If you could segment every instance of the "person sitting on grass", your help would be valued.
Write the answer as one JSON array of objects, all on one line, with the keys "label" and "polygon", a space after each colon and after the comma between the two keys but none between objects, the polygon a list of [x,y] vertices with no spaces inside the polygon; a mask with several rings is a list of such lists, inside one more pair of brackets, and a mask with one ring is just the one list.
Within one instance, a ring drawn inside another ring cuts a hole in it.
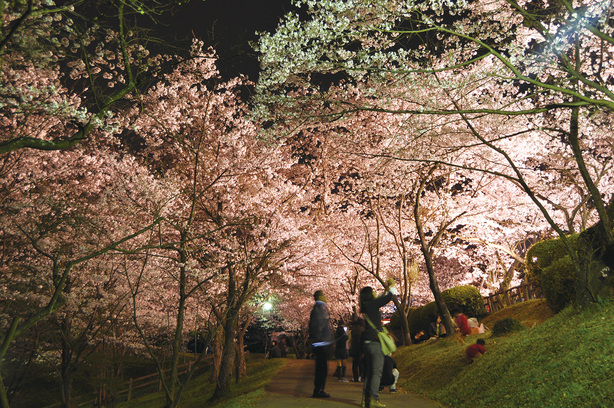
[{"label": "person sitting on grass", "polygon": [[416,344],[420,343],[429,339],[429,336],[422,330],[415,334],[414,339],[414,344]]},{"label": "person sitting on grass", "polygon": [[427,333],[430,339],[437,339],[441,337],[445,337],[446,335],[445,327],[441,320],[441,316],[438,315],[435,321],[431,322],[428,329]]},{"label": "person sitting on grass", "polygon": [[471,333],[471,330],[469,326],[467,316],[459,311],[454,314],[455,323],[457,327],[456,340],[461,342],[464,346],[465,342],[465,337]]},{"label": "person sitting on grass", "polygon": [[473,362],[475,358],[482,356],[485,352],[485,340],[480,338],[481,339],[477,339],[476,344],[471,345],[466,348],[466,355],[469,362],[471,363]]}]

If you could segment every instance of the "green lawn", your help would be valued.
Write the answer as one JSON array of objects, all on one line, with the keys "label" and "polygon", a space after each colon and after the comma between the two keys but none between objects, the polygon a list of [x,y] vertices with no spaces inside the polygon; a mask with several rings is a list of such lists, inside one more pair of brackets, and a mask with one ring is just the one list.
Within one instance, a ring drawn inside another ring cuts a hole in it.
[{"label": "green lawn", "polygon": [[502,317],[514,317],[527,326],[524,330],[499,337],[492,337],[489,333],[468,337],[467,344],[472,344],[479,336],[486,340],[486,354],[471,365],[464,358],[464,347],[452,340],[439,340],[402,348],[394,354],[402,374],[398,385],[403,388],[433,398],[450,407],[614,407],[614,327],[611,323],[614,304],[594,305],[582,311],[569,308],[552,317],[543,300],[522,303],[491,316],[484,321],[492,328],[493,323]]}]

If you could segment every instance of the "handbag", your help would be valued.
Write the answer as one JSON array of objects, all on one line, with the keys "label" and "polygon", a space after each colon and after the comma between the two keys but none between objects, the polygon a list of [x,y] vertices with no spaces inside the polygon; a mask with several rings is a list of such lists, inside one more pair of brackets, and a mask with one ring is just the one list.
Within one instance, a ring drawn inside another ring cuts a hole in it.
[{"label": "handbag", "polygon": [[396,351],[397,347],[394,339],[389,332],[385,327],[381,331],[376,328],[374,324],[370,321],[369,317],[365,315],[366,320],[372,328],[376,330],[377,334],[383,354],[386,355],[392,354]]}]

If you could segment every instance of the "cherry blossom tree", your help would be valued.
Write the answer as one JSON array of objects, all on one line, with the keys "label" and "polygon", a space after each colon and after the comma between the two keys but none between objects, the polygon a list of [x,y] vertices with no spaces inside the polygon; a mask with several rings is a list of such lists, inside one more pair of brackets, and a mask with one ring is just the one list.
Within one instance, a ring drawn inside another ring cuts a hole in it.
[{"label": "cherry blossom tree", "polygon": [[[442,144],[443,139],[411,137],[416,127],[424,128],[427,124],[407,116],[362,112],[354,116],[348,115],[329,124],[314,125],[301,127],[296,136],[289,137],[287,143],[295,148],[300,160],[293,168],[291,179],[298,184],[310,184],[314,202],[310,208],[320,234],[332,237],[346,261],[355,262],[362,271],[372,275],[393,273],[401,288],[409,287],[407,279],[412,259],[419,258],[418,240],[413,227],[413,214],[411,204],[415,191],[411,187],[415,182],[420,161],[440,160],[455,151],[457,168],[462,166],[459,148]],[[435,260],[442,269],[439,279],[445,279],[445,288],[462,283],[474,283],[481,288],[486,279],[489,258],[495,258],[489,248],[500,248],[503,239],[523,238],[526,234],[526,225],[518,223],[515,230],[501,227],[520,215],[519,210],[536,213],[526,201],[518,200],[513,186],[498,182],[486,172],[494,170],[485,168],[482,174],[459,169],[449,181],[449,202],[461,209],[468,206],[472,208],[472,221],[451,229],[447,256],[436,256]],[[414,296],[429,301],[421,283],[417,282],[416,291],[411,294],[409,290],[399,297],[408,309]],[[463,161],[474,167],[492,156],[474,154],[465,154]],[[476,247],[470,242],[488,242],[493,243],[478,250],[462,250],[463,242],[467,248]],[[508,210],[500,211],[502,201],[492,196],[509,198]],[[500,221],[480,220],[485,214],[500,215]],[[363,263],[362,254],[374,254],[373,260]],[[432,206],[438,208],[442,205],[434,201]],[[454,266],[449,261],[453,259],[457,260]],[[388,235],[392,240],[383,240]]]},{"label": "cherry blossom tree", "polygon": [[[290,214],[298,190],[278,174],[285,164],[274,148],[257,140],[255,126],[244,118],[246,109],[238,100],[244,82],[241,78],[221,84],[213,65],[214,56],[197,53],[141,96],[136,91],[145,89],[142,80],[151,77],[146,70],[176,59],[149,58],[147,50],[138,43],[136,32],[127,30],[127,12],[152,12],[136,1],[118,3],[115,13],[102,14],[118,16],[114,32],[94,24],[80,31],[81,1],[56,7],[52,2],[30,1],[10,10],[10,4],[3,5],[2,86],[8,102],[2,106],[3,148],[7,173],[12,173],[5,188],[28,192],[45,187],[44,183],[10,168],[26,159],[34,174],[35,157],[45,157],[43,153],[22,153],[24,146],[40,150],[70,150],[41,161],[37,171],[43,174],[50,161],[62,168],[67,180],[86,190],[79,173],[89,168],[73,158],[81,156],[70,148],[89,139],[93,167],[114,153],[107,146],[112,143],[134,170],[107,176],[104,185],[114,183],[107,195],[122,194],[124,209],[86,210],[110,202],[81,192],[72,196],[69,188],[57,189],[65,196],[53,198],[48,210],[35,214],[35,204],[30,206],[31,230],[22,225],[17,233],[5,231],[8,238],[20,235],[40,253],[38,258],[48,257],[57,269],[50,304],[33,322],[38,321],[65,303],[59,302],[72,280],[68,272],[75,266],[110,251],[126,255],[125,282],[132,299],[136,327],[147,341],[149,328],[159,327],[164,313],[173,332],[170,378],[164,384],[168,407],[177,405],[184,385],[177,382],[177,363],[184,336],[185,311],[209,291],[208,303],[218,306],[223,298],[230,300],[217,310],[225,335],[218,393],[226,390],[234,354],[237,317],[247,299],[267,280],[271,281],[288,255],[288,248],[298,230]],[[57,229],[72,242],[84,236],[93,248],[101,232],[128,233],[99,250],[87,252],[65,262],[39,243],[47,239],[48,229]],[[4,339],[4,346],[25,330],[14,323]],[[139,105],[130,113],[130,105],[117,106],[118,102],[130,102],[138,98]],[[61,158],[79,166],[71,171],[64,169]],[[77,224],[72,218],[84,223],[79,235],[72,231]],[[98,225],[97,234],[84,232],[88,225]],[[45,33],[52,41],[26,42],[40,37]],[[114,3],[96,2],[95,6],[115,8]],[[67,218],[52,222],[65,208]],[[211,309],[201,308],[203,315],[209,320]],[[97,215],[96,224],[84,216]],[[36,222],[37,215],[51,226]],[[26,200],[15,196],[13,204]],[[72,228],[58,228],[63,222]],[[139,225],[150,218],[154,223]],[[141,226],[130,233],[130,226]],[[124,223],[123,217],[135,217]],[[23,297],[32,297],[29,289]],[[27,53],[37,58],[25,59]],[[99,146],[105,153],[95,152]],[[93,183],[102,183],[91,176]]]},{"label": "cherry blossom tree", "polygon": [[[312,129],[302,129],[298,139],[290,138],[287,143],[295,148],[301,157],[291,176],[292,181],[303,184],[310,179],[313,200],[310,206],[314,220],[313,234],[328,238],[331,242],[320,244],[319,248],[333,247],[325,256],[330,259],[326,263],[338,263],[338,269],[328,272],[329,279],[334,276],[341,278],[346,293],[350,295],[345,302],[353,306],[355,314],[357,293],[360,287],[369,284],[377,286],[384,284],[388,277],[393,277],[399,282],[400,294],[395,300],[396,308],[402,312],[405,343],[411,342],[406,318],[413,298],[411,289],[417,278],[417,264],[412,260],[417,254],[413,244],[406,244],[407,233],[397,198],[405,194],[404,185],[407,177],[399,177],[399,173],[387,171],[387,159],[365,158],[383,138],[377,131],[389,131],[393,123],[380,126],[371,123],[382,123],[382,118],[369,117],[359,118]],[[369,127],[380,128],[375,131]]]},{"label": "cherry blossom tree", "polygon": [[[608,199],[595,181],[603,180],[603,173],[585,164],[595,156],[602,162],[611,162],[611,144],[607,142],[612,103],[608,79],[611,69],[607,55],[612,45],[608,2],[563,2],[555,7],[542,7],[531,2],[501,1],[487,4],[482,2],[371,2],[359,1],[296,2],[307,10],[310,17],[302,22],[298,14],[289,14],[273,34],[263,34],[259,46],[265,71],[259,84],[266,116],[300,121],[339,118],[352,112],[365,110],[436,117],[442,123],[474,138],[474,144],[495,150],[501,165],[500,176],[518,185],[537,207],[553,229],[565,240],[566,231],[553,215],[551,204],[563,213],[561,205],[542,194],[529,180],[524,168],[526,162],[512,153],[528,138],[534,138],[542,146],[558,141],[560,146],[573,161],[567,161],[582,184],[580,203],[588,196],[598,215],[602,247],[610,247],[612,240],[612,225],[606,209]],[[581,283],[579,301],[595,299],[592,289]],[[577,257],[578,282],[587,282],[587,271]],[[370,102],[351,98],[358,86],[370,97]],[[330,84],[345,79],[338,95],[330,91]]]},{"label": "cherry blossom tree", "polygon": [[[140,222],[135,222],[130,213],[118,209],[124,206],[126,197],[121,191],[111,187],[116,179],[135,171],[131,160],[121,161],[111,154],[102,155],[96,148],[94,153],[83,151],[57,152],[50,154],[33,150],[3,157],[6,171],[2,180],[2,239],[4,251],[2,261],[3,296],[6,306],[3,310],[3,333],[0,357],[4,357],[15,339],[26,334],[32,327],[65,306],[76,307],[75,291],[68,289],[78,281],[74,274],[93,260],[120,248],[128,242],[158,224],[160,220],[141,216]],[[6,391],[2,386],[2,406],[8,406]],[[95,280],[93,273],[89,280],[84,278],[83,283]]]},{"label": "cherry blossom tree", "polygon": [[[239,328],[239,319],[248,302],[265,282],[277,279],[279,267],[289,258],[289,248],[298,230],[293,212],[298,189],[286,181],[280,172],[288,166],[276,146],[263,143],[258,139],[257,126],[247,118],[247,108],[240,98],[241,89],[247,85],[241,77],[222,83],[215,67],[215,54],[210,50],[204,52],[202,42],[195,41],[191,58],[181,63],[141,98],[141,102],[127,118],[126,128],[132,128],[133,137],[141,148],[133,152],[151,168],[157,181],[168,193],[158,193],[149,208],[163,215],[165,221],[150,246],[152,253],[139,255],[148,257],[147,266],[130,280],[134,295],[138,295],[137,285],[155,277],[164,281],[168,295],[164,295],[165,307],[152,299],[135,300],[135,309],[144,304],[156,304],[171,314],[173,337],[170,375],[164,385],[168,407],[178,404],[185,383],[179,383],[176,368],[184,337],[186,307],[197,299],[209,305],[200,310],[214,317],[223,331],[219,372],[217,376],[215,399],[227,391],[236,358],[235,342]],[[144,316],[137,312],[134,317],[137,324]]]},{"label": "cherry blossom tree", "polygon": [[78,371],[86,361],[106,343],[122,343],[130,340],[131,329],[125,322],[129,316],[126,312],[128,308],[128,298],[123,286],[118,284],[121,280],[117,257],[105,256],[96,258],[77,268],[67,282],[63,295],[68,299],[64,306],[49,317],[47,341],[60,349],[59,368],[63,406],[68,407],[73,406],[72,402],[73,382]]},{"label": "cherry blossom tree", "polygon": [[[59,2],[44,0],[21,0],[1,3],[0,12],[2,24],[0,28],[0,90],[3,100],[0,109],[0,124],[3,136],[0,140],[0,154],[25,148],[48,150],[62,150],[71,148],[86,139],[98,128],[114,129],[112,117],[121,102],[127,102],[148,84],[154,73],[160,70],[162,60],[151,56],[145,45],[154,38],[134,22],[134,15],[155,20],[159,14],[174,6],[175,1],[147,2],[132,0],[117,2],[102,0],[83,1],[73,0]],[[37,120],[42,115],[47,118],[42,126]]]},{"label": "cherry blossom tree", "polygon": [[[139,2],[123,2],[117,5],[107,2],[67,2],[57,5],[52,1],[29,0],[1,3],[2,29],[0,35],[0,87],[3,97],[0,114],[3,138],[0,142],[3,170],[3,241],[8,249],[3,262],[9,287],[16,291],[6,291],[10,306],[5,311],[14,315],[13,321],[5,321],[2,351],[3,357],[13,340],[62,307],[66,324],[74,319],[68,318],[68,310],[85,301],[74,294],[87,286],[88,279],[80,280],[75,275],[76,270],[88,270],[88,262],[116,250],[160,221],[127,209],[128,198],[115,183],[143,170],[128,157],[118,158],[109,142],[117,128],[117,121],[110,115],[115,105],[137,89],[143,77],[141,67],[149,64],[148,52],[137,40],[136,31],[127,33],[129,14],[138,11]],[[66,359],[64,403],[70,405],[70,373],[74,367],[70,359]],[[103,12],[96,24],[87,24],[87,16],[92,9]],[[115,33],[105,26],[110,21],[117,21]],[[69,150],[77,144],[81,144],[82,152]],[[75,333],[67,329],[64,333],[66,340]],[[45,150],[66,150],[66,153],[42,152]],[[9,406],[4,397],[2,406]],[[129,183],[118,183],[129,188]]]}]

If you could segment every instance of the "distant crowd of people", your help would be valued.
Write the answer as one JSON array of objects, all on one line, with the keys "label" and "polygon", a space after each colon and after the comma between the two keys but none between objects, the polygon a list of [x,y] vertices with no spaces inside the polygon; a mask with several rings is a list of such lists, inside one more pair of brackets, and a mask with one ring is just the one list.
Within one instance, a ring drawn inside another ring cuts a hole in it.
[{"label": "distant crowd of people", "polygon": [[285,339],[282,338],[279,345],[277,341],[278,340],[271,340],[271,344],[268,353],[268,358],[286,358],[287,356],[287,347]]}]

